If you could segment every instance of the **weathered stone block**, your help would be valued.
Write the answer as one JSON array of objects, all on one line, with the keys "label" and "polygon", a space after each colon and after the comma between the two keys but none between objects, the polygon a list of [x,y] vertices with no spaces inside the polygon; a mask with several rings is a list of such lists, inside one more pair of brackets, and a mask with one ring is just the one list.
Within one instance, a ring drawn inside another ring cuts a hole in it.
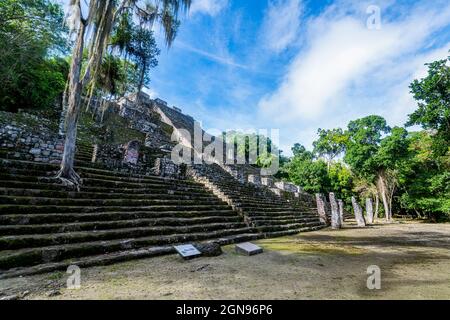
[{"label": "weathered stone block", "polygon": [[297,186],[296,186],[291,183],[286,182],[282,181],[278,181],[280,182],[276,182],[275,185],[276,187],[283,191],[295,193],[296,192],[298,192],[298,190]]},{"label": "weathered stone block", "polygon": [[252,243],[249,242],[245,243],[237,244],[235,248],[237,253],[243,254],[249,256],[250,256],[262,253],[263,251],[264,250],[260,247]]},{"label": "weathered stone block", "polygon": [[261,177],[261,184],[266,186],[269,187],[273,187],[274,185],[274,179],[271,177]]},{"label": "weathered stone block", "polygon": [[270,188],[270,190],[278,196],[282,196],[282,190],[281,190],[278,188]]},{"label": "weathered stone block", "polygon": [[220,256],[223,252],[220,244],[215,242],[211,242],[209,243],[203,243],[195,244],[195,247],[201,252],[203,256],[210,257]]},{"label": "weathered stone block", "polygon": [[33,148],[28,152],[34,155],[40,155],[41,153],[41,149],[37,148]]},{"label": "weathered stone block", "polygon": [[261,177],[258,175],[248,175],[248,182],[256,185],[261,185]]},{"label": "weathered stone block", "polygon": [[183,259],[187,260],[190,259],[197,257],[201,255],[201,252],[196,248],[192,245],[181,245],[179,246],[174,246],[175,249]]},{"label": "weathered stone block", "polygon": [[177,165],[169,159],[165,158],[158,158],[157,160],[156,158],[154,172],[157,175],[165,177],[180,178],[180,166]]}]

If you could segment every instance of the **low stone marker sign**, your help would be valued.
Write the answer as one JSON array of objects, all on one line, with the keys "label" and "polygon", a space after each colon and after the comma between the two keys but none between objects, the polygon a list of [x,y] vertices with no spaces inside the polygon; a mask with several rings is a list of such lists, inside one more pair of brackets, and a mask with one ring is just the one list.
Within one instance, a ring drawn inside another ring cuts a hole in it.
[{"label": "low stone marker sign", "polygon": [[201,255],[201,252],[192,245],[182,245],[178,246],[174,246],[175,249],[183,259],[187,260],[190,259],[197,257]]},{"label": "low stone marker sign", "polygon": [[247,243],[243,243],[239,244],[236,245],[236,252],[242,254],[249,256],[250,256],[262,253],[263,251],[264,250],[260,247],[252,243],[248,242]]},{"label": "low stone marker sign", "polygon": [[355,197],[352,197],[352,203],[356,221],[359,227],[365,227],[366,225],[366,223],[363,214],[362,209],[358,202],[357,202]]}]

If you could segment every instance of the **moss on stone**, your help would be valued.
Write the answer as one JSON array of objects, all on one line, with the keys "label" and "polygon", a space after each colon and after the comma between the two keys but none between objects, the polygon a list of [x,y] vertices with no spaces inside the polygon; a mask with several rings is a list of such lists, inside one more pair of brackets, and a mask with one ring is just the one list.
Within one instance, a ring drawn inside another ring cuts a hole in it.
[{"label": "moss on stone", "polygon": [[271,250],[284,252],[294,254],[339,254],[358,255],[366,253],[366,251],[362,249],[355,247],[347,245],[335,244],[312,242],[308,242],[308,243],[296,240],[291,237],[282,237],[284,238],[279,238],[259,240],[257,243],[263,247],[267,250]]}]

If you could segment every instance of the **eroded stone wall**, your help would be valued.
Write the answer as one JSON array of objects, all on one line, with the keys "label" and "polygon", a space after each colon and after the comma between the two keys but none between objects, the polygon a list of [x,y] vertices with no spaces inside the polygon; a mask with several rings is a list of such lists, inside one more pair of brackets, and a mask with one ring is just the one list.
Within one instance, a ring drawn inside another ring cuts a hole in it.
[{"label": "eroded stone wall", "polygon": [[60,163],[64,149],[63,140],[56,135],[42,128],[42,130],[32,130],[25,125],[16,124],[14,125],[10,125],[0,126],[0,147],[5,154],[3,155],[7,158],[22,160],[26,160],[47,163]]}]

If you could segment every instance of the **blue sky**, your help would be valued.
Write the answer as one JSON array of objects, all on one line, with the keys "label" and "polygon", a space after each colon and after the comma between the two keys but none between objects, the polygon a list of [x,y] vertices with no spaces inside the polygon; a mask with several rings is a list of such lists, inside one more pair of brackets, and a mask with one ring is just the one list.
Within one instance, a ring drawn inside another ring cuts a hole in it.
[{"label": "blue sky", "polygon": [[[373,114],[384,116],[391,125],[404,125],[407,115],[417,108],[407,88],[411,81],[426,74],[424,63],[447,57],[450,46],[450,2],[441,0],[404,1],[384,0],[375,1],[329,0],[194,0],[189,14],[183,18],[178,36],[172,48],[168,50],[160,40],[162,51],[159,61],[159,66],[151,71],[150,94],[180,108],[200,121],[206,129],[280,129],[280,147],[288,155],[293,144],[298,142],[310,147],[318,128],[346,127],[350,120]],[[368,8],[371,4],[380,7],[381,29],[375,30],[367,28]]]}]

